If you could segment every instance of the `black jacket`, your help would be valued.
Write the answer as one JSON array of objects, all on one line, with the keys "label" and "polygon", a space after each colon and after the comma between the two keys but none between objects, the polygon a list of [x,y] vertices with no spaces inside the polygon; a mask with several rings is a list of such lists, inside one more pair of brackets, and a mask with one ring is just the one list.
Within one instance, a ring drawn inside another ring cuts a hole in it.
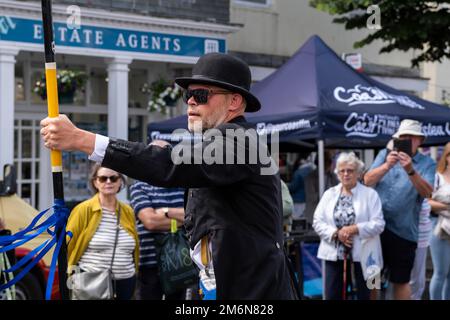
[{"label": "black jacket", "polygon": [[[123,173],[131,177],[162,187],[183,187],[188,188],[186,196],[185,226],[192,249],[204,235],[208,235],[213,249],[212,256],[217,288],[217,299],[294,299],[295,295],[292,287],[286,259],[283,249],[282,210],[280,178],[278,172],[271,175],[261,175],[261,170],[264,166],[261,161],[251,164],[174,164],[171,158],[172,147],[168,146],[164,148],[119,140],[110,140],[102,165]],[[245,125],[243,116],[217,128],[221,133],[228,129],[238,129]],[[217,146],[217,140],[197,142],[193,148],[199,151],[211,150],[211,146]],[[247,161],[249,152],[254,150],[257,138],[254,134],[244,144]],[[234,140],[233,147],[244,145]]]}]

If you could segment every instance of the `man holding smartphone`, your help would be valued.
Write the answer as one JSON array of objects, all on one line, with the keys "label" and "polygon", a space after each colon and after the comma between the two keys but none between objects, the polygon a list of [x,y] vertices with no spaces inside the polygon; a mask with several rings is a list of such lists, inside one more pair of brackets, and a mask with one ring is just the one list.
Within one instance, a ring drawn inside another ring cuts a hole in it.
[{"label": "man holding smartphone", "polygon": [[[429,157],[424,155],[417,150],[426,137],[421,130],[421,125],[417,120],[405,119],[401,123],[397,132],[393,135],[393,139],[409,140],[411,145],[411,156],[406,153],[404,148],[395,148],[390,152],[386,149],[380,151],[370,169],[364,177],[365,184],[376,189],[382,201],[383,213],[386,222],[385,229],[381,236],[384,264],[388,271],[388,279],[393,284],[395,300],[408,300],[411,296],[411,289],[409,284],[411,271],[413,267],[418,238],[418,226],[420,209],[424,198],[430,197],[433,190],[434,178],[436,163]],[[398,146],[407,144],[397,143]]]}]

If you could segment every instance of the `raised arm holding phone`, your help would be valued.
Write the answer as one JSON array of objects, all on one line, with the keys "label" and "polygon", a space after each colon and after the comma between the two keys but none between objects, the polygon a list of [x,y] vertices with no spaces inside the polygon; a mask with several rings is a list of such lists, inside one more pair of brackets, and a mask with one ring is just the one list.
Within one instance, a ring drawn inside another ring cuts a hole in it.
[{"label": "raised arm holding phone", "polygon": [[419,146],[424,142],[424,136],[420,131],[420,135],[405,126],[411,126],[411,124],[421,127],[418,122],[414,124],[408,121],[416,122],[417,121],[407,119],[402,122],[405,129],[401,131],[401,125],[398,131],[394,136],[393,150],[388,153],[384,164],[376,168],[372,167],[370,171],[367,172],[364,178],[365,184],[369,186],[374,186],[383,178],[386,173],[398,163],[400,164],[407,174],[412,184],[420,195],[425,198],[430,196],[432,192],[432,185],[417,172],[414,167],[413,158],[417,154]]},{"label": "raised arm holding phone", "polygon": [[416,120],[405,119],[401,123],[397,132],[393,135],[393,139],[410,140],[412,157],[404,152],[408,143],[394,143],[392,152],[385,149],[380,151],[370,169],[364,177],[365,184],[374,187],[381,198],[384,218],[386,222],[385,230],[381,235],[384,264],[390,270],[389,281],[393,283],[394,291],[394,299],[403,300],[411,299],[411,289],[409,284],[411,272],[414,262],[418,239],[418,230],[419,214],[423,200],[431,195],[434,182],[435,162],[429,157],[418,152],[418,148],[424,141],[425,137],[421,130],[421,124]]}]

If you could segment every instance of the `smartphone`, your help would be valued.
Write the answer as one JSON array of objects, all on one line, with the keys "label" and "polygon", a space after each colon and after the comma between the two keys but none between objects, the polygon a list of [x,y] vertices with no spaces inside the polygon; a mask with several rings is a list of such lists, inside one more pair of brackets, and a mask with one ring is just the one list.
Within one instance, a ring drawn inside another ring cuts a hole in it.
[{"label": "smartphone", "polygon": [[394,150],[399,152],[403,152],[407,154],[411,157],[412,157],[412,147],[411,140],[407,139],[407,140],[394,139],[393,151]]}]

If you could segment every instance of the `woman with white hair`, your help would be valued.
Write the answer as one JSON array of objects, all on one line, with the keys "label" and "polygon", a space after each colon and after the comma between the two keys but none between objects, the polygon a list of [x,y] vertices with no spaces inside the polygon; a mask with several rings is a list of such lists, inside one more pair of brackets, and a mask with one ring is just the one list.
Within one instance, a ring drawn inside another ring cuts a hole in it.
[{"label": "woman with white hair", "polygon": [[383,231],[385,223],[383,218],[381,201],[376,191],[359,183],[359,178],[363,171],[364,163],[357,158],[354,152],[340,154],[337,160],[335,171],[339,177],[340,184],[327,190],[323,195],[314,213],[313,228],[321,239],[317,257],[325,261],[325,272],[324,276],[325,286],[325,297],[329,300],[337,300],[346,299],[346,290],[351,280],[351,265],[347,265],[347,260],[352,261],[356,285],[358,300],[369,300],[370,292],[364,279],[360,261],[361,257],[362,240],[377,236]]}]

